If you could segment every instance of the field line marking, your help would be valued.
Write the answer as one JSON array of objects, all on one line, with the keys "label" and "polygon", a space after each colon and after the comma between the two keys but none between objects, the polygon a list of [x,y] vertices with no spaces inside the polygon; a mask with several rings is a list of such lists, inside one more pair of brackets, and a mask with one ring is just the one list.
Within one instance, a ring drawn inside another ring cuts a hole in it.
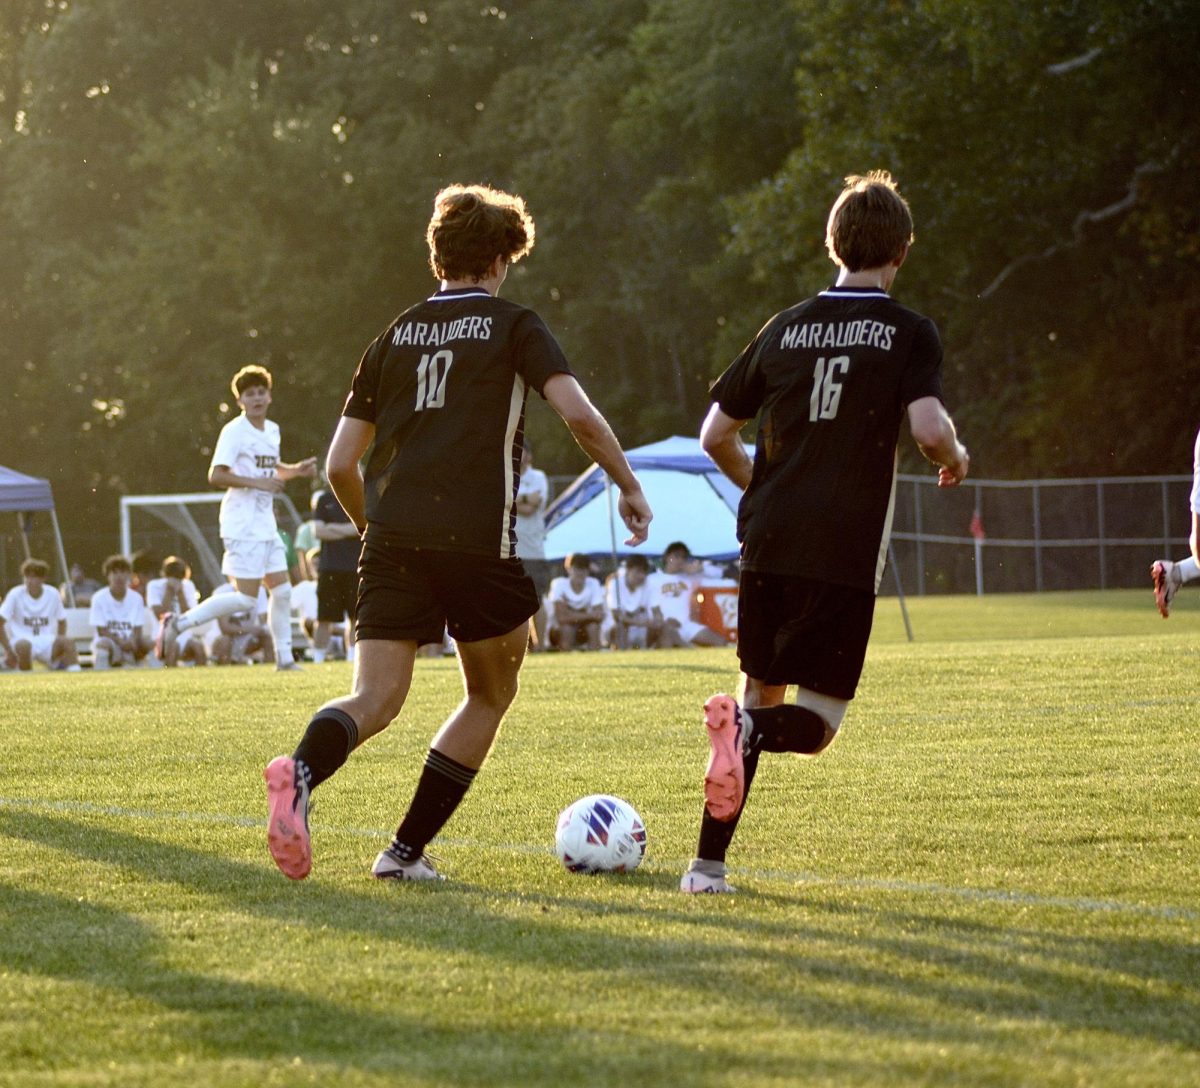
[{"label": "field line marking", "polygon": [[[1200,911],[1169,905],[1148,905],[1101,898],[1054,896],[1001,889],[974,888],[905,880],[863,877],[830,877],[808,871],[758,870],[733,867],[730,872],[758,879],[801,885],[824,885],[837,888],[917,894],[995,904],[1055,908],[1084,913],[1123,913],[1154,917],[1166,920],[1200,921]],[[185,822],[258,829],[265,826],[265,819],[199,812],[165,812],[67,800],[49,801],[28,798],[0,797],[0,809],[7,808],[47,812],[72,812],[126,819]],[[491,844],[474,840],[439,837],[437,843],[443,846],[530,855],[552,855],[551,848],[515,843]],[[385,829],[323,826],[324,832],[371,839],[387,838],[391,832]],[[666,865],[671,859],[658,859]]]}]

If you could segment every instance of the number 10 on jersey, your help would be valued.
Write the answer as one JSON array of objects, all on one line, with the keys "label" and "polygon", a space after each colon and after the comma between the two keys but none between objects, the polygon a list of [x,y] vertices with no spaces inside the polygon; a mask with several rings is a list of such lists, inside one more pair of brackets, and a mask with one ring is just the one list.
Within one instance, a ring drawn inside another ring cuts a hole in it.
[{"label": "number 10 on jersey", "polygon": [[838,410],[842,388],[840,379],[846,374],[850,361],[849,356],[842,355],[827,360],[823,357],[817,359],[814,369],[812,390],[810,396],[810,421],[826,420],[835,418]]},{"label": "number 10 on jersey", "polygon": [[446,382],[453,359],[452,351],[444,349],[435,353],[423,355],[417,369],[416,411],[444,407]]}]

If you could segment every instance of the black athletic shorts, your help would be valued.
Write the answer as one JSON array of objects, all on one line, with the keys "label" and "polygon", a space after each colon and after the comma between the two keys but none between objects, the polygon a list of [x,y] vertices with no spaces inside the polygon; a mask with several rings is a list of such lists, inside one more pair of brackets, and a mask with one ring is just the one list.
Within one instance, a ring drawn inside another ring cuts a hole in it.
[{"label": "black athletic shorts", "polygon": [[347,614],[353,622],[356,614],[358,583],[357,571],[320,571],[318,579],[318,620],[333,623],[341,623]]},{"label": "black athletic shorts", "polygon": [[420,644],[442,643],[445,629],[456,641],[471,642],[501,636],[525,624],[540,606],[537,594],[518,558],[504,559],[454,552],[402,547],[388,541],[386,532],[368,529],[360,562],[356,634],[358,639],[415,640]]},{"label": "black athletic shorts", "polygon": [[875,600],[873,592],[793,576],[745,571],[740,582],[738,609],[738,656],[745,675],[771,685],[796,684],[825,695],[848,700],[853,699],[860,678],[872,625]]}]

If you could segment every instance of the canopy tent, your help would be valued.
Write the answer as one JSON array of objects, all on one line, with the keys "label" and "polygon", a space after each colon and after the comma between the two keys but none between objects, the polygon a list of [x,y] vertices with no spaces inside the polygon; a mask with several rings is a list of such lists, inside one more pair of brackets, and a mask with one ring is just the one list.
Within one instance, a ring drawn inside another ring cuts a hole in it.
[{"label": "canopy tent", "polygon": [[30,558],[29,533],[29,515],[36,512],[49,512],[57,549],[57,555],[64,581],[70,581],[61,534],[57,520],[50,484],[47,480],[29,476],[0,465],[0,512],[12,512],[17,514],[19,528],[26,558]]},{"label": "canopy tent", "polygon": [[736,513],[741,491],[721,473],[703,451],[697,438],[674,436],[627,452],[628,461],[638,476],[654,514],[647,543],[635,549],[622,543],[627,533],[616,511],[618,495],[603,471],[595,463],[575,480],[547,509],[546,559],[561,559],[572,553],[627,555],[636,552],[659,556],[670,542],[683,541],[694,555],[725,562],[737,558]]}]

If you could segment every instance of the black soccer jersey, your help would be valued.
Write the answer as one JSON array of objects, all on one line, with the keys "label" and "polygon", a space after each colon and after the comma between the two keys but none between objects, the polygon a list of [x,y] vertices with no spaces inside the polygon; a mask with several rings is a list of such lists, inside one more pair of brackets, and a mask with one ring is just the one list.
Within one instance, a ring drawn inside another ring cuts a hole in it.
[{"label": "black soccer jersey", "polygon": [[933,322],[896,302],[880,289],[835,287],[774,316],[713,386],[711,397],[732,419],[759,419],[752,480],[739,505],[738,527],[744,569],[803,577],[877,591],[890,532],[900,424],[907,405],[928,395],[942,399],[940,338]]},{"label": "black soccer jersey", "polygon": [[475,288],[441,291],[403,313],[366,351],[356,372],[342,415],[375,424],[375,439],[364,474],[367,518],[401,545],[508,558],[516,555],[515,504],[528,387],[541,393],[546,380],[555,373],[571,373],[564,354],[542,319],[533,311]]}]

